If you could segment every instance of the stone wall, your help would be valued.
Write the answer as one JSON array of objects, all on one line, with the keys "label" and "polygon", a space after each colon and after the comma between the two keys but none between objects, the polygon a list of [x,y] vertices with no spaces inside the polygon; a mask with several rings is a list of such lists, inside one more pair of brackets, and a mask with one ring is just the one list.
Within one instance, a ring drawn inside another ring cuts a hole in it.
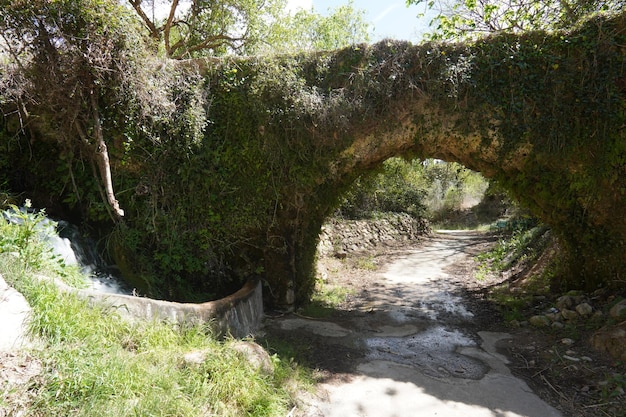
[{"label": "stone wall", "polygon": [[405,213],[389,213],[378,219],[356,220],[330,219],[322,228],[318,250],[319,256],[342,256],[348,253],[371,249],[381,244],[388,244],[393,242],[413,240],[428,233],[430,229],[426,219],[416,219]]}]

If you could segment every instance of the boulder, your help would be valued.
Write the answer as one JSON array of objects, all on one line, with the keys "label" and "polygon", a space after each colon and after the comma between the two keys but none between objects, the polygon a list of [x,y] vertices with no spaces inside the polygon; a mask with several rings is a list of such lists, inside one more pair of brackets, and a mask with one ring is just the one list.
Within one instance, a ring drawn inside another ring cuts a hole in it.
[{"label": "boulder", "polygon": [[241,354],[253,368],[259,370],[266,375],[271,375],[274,371],[273,362],[272,364],[271,358],[267,351],[262,347],[256,343],[249,341],[238,341],[232,344],[233,349]]},{"label": "boulder", "polygon": [[579,318],[579,314],[576,311],[568,309],[565,309],[561,310],[561,312],[562,317],[566,320],[575,320]]},{"label": "boulder", "polygon": [[24,296],[16,290],[7,284],[2,275],[0,275],[0,352],[7,351],[14,351],[21,348],[30,346],[31,341],[28,332],[27,323],[31,313],[31,308]]},{"label": "boulder", "polygon": [[577,305],[575,309],[578,314],[583,317],[587,317],[591,315],[593,311],[593,307],[584,301],[583,303]]},{"label": "boulder", "polygon": [[606,326],[594,333],[591,338],[591,344],[593,348],[603,353],[607,353],[615,360],[622,361],[626,361],[626,321],[625,321],[617,325],[611,326]]},{"label": "boulder", "polygon": [[616,304],[610,309],[609,313],[612,318],[617,319],[617,320],[626,318],[626,299],[622,300]]},{"label": "boulder", "polygon": [[537,327],[545,327],[550,326],[551,322],[549,318],[543,315],[537,315],[530,317],[529,322],[532,326]]},{"label": "boulder", "polygon": [[559,321],[560,317],[557,313],[546,313],[545,315],[550,321],[555,322]]},{"label": "boulder", "polygon": [[574,301],[573,297],[566,295],[559,297],[556,301],[556,307],[560,310],[570,309],[574,305]]}]

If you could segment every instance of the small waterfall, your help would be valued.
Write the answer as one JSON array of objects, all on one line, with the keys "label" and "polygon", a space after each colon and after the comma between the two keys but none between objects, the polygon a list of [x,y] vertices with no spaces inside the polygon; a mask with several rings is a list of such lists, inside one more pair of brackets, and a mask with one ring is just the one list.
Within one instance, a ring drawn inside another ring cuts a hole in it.
[{"label": "small waterfall", "polygon": [[[91,289],[101,292],[132,295],[133,291],[122,279],[118,269],[115,265],[107,263],[97,249],[96,243],[93,239],[83,236],[77,226],[62,220],[57,222],[56,234],[51,236],[54,238],[53,251],[55,246],[61,246],[62,251],[60,255],[67,259],[75,259],[81,270],[91,279]],[[57,244],[60,240],[64,243],[61,245]]]},{"label": "small waterfall", "polygon": [[[123,317],[137,318],[148,320],[161,320],[176,324],[205,323],[215,335],[221,337],[230,336],[242,338],[252,335],[260,328],[263,316],[263,301],[261,280],[250,280],[238,291],[222,299],[200,303],[181,303],[136,296],[130,287],[123,282],[116,267],[107,263],[97,250],[96,241],[81,234],[78,227],[64,220],[57,221],[36,217],[35,229],[46,242],[54,255],[67,264],[78,265],[91,280],[90,292],[82,289],[71,288],[64,284],[58,283],[63,290],[75,293],[77,297],[102,306],[108,310],[115,310]],[[0,222],[5,221],[19,225],[23,224],[33,211],[25,208],[14,208],[0,212]]]},{"label": "small waterfall", "polygon": [[[90,281],[90,289],[100,292],[107,293],[133,295],[133,290],[122,279],[117,267],[106,262],[99,252],[95,241],[81,234],[77,226],[64,220],[55,221],[46,217],[37,224],[37,229],[55,256],[59,258],[67,265],[77,265]],[[23,224],[23,216],[18,214],[12,208],[1,212],[5,220],[15,224]],[[27,209],[22,207],[20,211],[25,214]]]}]

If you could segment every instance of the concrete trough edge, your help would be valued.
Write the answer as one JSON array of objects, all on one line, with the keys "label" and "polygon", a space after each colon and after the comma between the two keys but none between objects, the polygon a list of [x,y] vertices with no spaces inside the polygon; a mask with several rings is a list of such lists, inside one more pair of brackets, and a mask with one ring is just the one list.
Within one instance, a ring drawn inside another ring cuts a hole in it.
[{"label": "concrete trough edge", "polygon": [[[69,286],[56,278],[54,282],[60,290],[74,294],[81,299],[85,300],[91,305],[98,305],[106,309],[114,310],[124,317],[148,320],[162,320],[176,324],[189,324],[206,323],[217,337],[226,337],[243,338],[254,335],[260,327],[263,316],[263,309],[262,286],[260,280],[248,280],[243,287],[234,293],[221,299],[200,303],[182,303],[121,294],[104,293],[86,289],[77,289]],[[40,279],[50,281],[48,277],[39,276]]]}]

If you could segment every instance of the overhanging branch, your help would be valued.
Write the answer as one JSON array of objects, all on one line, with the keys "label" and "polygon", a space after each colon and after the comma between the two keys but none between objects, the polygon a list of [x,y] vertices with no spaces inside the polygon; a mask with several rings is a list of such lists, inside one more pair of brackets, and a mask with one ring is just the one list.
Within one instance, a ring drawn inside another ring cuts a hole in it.
[{"label": "overhanging branch", "polygon": [[95,154],[96,160],[100,173],[101,179],[104,183],[107,200],[113,211],[113,212],[118,219],[124,216],[124,211],[120,208],[119,203],[115,197],[112,183],[112,179],[107,145],[104,140],[97,103],[93,89],[90,93],[90,99],[94,120],[94,131],[96,142],[96,147]]}]

